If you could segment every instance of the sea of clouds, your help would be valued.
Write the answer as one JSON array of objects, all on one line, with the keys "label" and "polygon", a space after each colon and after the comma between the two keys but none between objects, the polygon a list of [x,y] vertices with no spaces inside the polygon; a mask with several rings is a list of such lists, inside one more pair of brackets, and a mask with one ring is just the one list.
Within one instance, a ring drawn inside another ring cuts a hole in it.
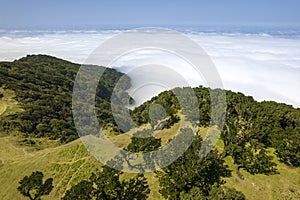
[{"label": "sea of clouds", "polygon": [[[275,35],[264,33],[243,33],[203,32],[197,31],[189,32],[185,31],[184,34],[199,44],[207,53],[211,58],[217,69],[220,75],[224,88],[235,91],[239,91],[252,96],[258,101],[267,100],[273,100],[293,105],[295,107],[300,107],[300,38],[296,35],[291,36],[287,34]],[[83,63],[94,50],[105,41],[122,32],[118,30],[92,31],[10,31],[0,30],[0,61],[12,61],[30,54],[46,54],[54,56],[78,63]],[[111,66],[130,74],[138,85],[146,78],[137,80],[142,71],[133,72],[138,65],[145,65],[149,62],[173,67],[188,80],[189,85],[195,86],[200,85],[205,85],[205,81],[196,76],[185,62],[173,56],[165,53],[147,50],[135,52],[122,57]],[[159,76],[159,68],[153,68],[152,73],[152,78]],[[144,98],[140,98],[140,102],[149,99],[150,94],[144,95]],[[151,79],[151,69],[148,69],[148,79]],[[160,92],[162,88],[153,89],[156,93]],[[90,63],[93,64],[102,64],[100,63]]]}]

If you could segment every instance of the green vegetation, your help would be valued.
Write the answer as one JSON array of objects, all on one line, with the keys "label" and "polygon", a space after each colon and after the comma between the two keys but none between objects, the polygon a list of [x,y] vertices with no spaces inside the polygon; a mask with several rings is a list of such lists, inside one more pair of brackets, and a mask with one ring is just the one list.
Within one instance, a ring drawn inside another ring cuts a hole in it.
[{"label": "green vegetation", "polygon": [[[0,188],[0,199],[6,200],[15,199],[24,199],[21,194],[17,192],[18,182],[25,176],[32,173],[32,171],[42,171],[46,177],[53,177],[53,190],[48,196],[44,196],[43,199],[60,199],[66,194],[64,193],[83,180],[88,180],[92,172],[96,172],[96,168],[100,169],[101,165],[98,161],[91,157],[79,139],[64,145],[55,146],[48,139],[49,145],[44,144],[40,148],[38,140],[34,146],[23,145],[22,138],[8,136],[6,137],[0,137],[0,144],[1,148],[0,155],[0,171],[1,177]],[[269,152],[275,159],[275,163],[277,164],[278,174],[268,176],[261,174],[252,175],[241,168],[241,172],[246,179],[242,180],[237,176],[232,158],[226,156],[224,165],[228,165],[228,169],[231,170],[231,177],[224,178],[225,186],[235,189],[244,193],[248,200],[254,200],[260,199],[275,200],[289,199],[296,200],[300,198],[300,183],[298,178],[300,173],[300,169],[291,167],[279,162],[273,150]],[[163,199],[159,192],[159,181],[154,173],[144,173],[151,191],[149,197],[150,200]],[[125,173],[120,176],[126,179],[134,177],[134,175]],[[114,141],[121,143],[123,138],[118,138],[118,136],[113,136]],[[169,131],[167,129],[162,131]]]},{"label": "green vegetation", "polygon": [[161,139],[159,138],[155,138],[152,136],[153,132],[152,131],[148,129],[144,129],[144,130],[134,133],[132,139],[131,138],[131,143],[127,146],[126,150],[132,152],[149,152],[157,150],[161,145]]},{"label": "green vegetation", "polygon": [[73,141],[67,144],[58,146],[59,140],[54,143],[54,141],[50,140],[41,141],[40,139],[34,140],[36,143],[32,145],[24,144],[23,139],[24,138],[10,136],[0,137],[0,144],[1,148],[0,155],[0,168],[1,180],[0,199],[6,200],[13,199],[26,199],[15,189],[19,186],[18,182],[26,176],[30,174],[34,171],[41,171],[47,177],[53,177],[53,184],[54,188],[50,194],[41,198],[43,199],[60,199],[65,193],[65,191],[82,180],[88,179],[88,178],[92,172],[101,167],[101,163],[91,157],[80,140]]},{"label": "green vegetation", "polygon": [[233,188],[223,187],[225,186],[220,187],[216,185],[213,185],[208,195],[205,195],[203,194],[201,189],[196,187],[194,187],[187,193],[181,193],[180,195],[180,199],[185,200],[245,200],[246,198],[244,194],[242,192],[238,191]]},{"label": "green vegetation", "polygon": [[79,199],[77,200],[88,199],[98,199],[125,200],[129,199],[136,200],[146,200],[150,192],[149,187],[145,178],[143,174],[139,174],[135,177],[127,180],[120,181],[120,176],[121,172],[117,171],[106,166],[103,166],[101,172],[92,173],[91,177],[90,177],[89,181],[84,180],[79,183],[66,192],[66,195],[61,199],[66,200],[72,200]]},{"label": "green vegetation", "polygon": [[[276,173],[276,163],[273,162],[273,157],[268,154],[268,148],[276,148],[275,152],[282,162],[288,165],[298,167],[300,158],[300,110],[287,105],[273,102],[257,102],[251,97],[246,96],[241,93],[235,93],[230,91],[226,91],[227,107],[225,120],[225,124],[221,131],[221,138],[224,144],[224,148],[223,157],[230,156],[233,158],[238,169],[242,168],[253,174],[272,174]],[[135,109],[132,113],[134,119],[142,116],[138,122],[143,123],[150,123],[149,119],[145,116],[151,105],[157,104],[161,104],[165,106],[167,117],[172,118],[170,117],[181,110],[180,105],[172,91],[166,91]],[[206,127],[211,123],[211,125],[218,125],[218,123],[212,121],[211,108],[210,92],[214,91],[215,95],[219,90],[212,90],[207,88],[199,87],[193,89],[198,99],[199,105],[199,113],[200,119],[197,123],[198,127]],[[174,88],[175,93],[182,93],[190,88]],[[186,119],[190,121],[191,116],[187,115]],[[186,113],[189,113],[188,107],[186,107]]]},{"label": "green vegetation", "polygon": [[[226,160],[231,157],[231,164],[232,176],[239,179],[244,183],[248,183],[245,179],[256,177],[255,174],[264,174],[268,176],[272,179],[277,180],[278,174],[283,173],[280,169],[282,166],[299,167],[300,143],[300,110],[287,105],[273,102],[257,102],[251,97],[246,96],[240,93],[235,93],[230,91],[226,91],[227,105],[225,124],[221,130],[221,140],[217,141],[216,148],[222,152],[222,157]],[[180,111],[179,104],[176,100],[176,98],[170,91],[166,91],[142,105],[131,113],[137,118],[146,114],[146,110],[151,108],[151,105],[160,104],[167,106],[166,110],[167,118]],[[210,89],[200,87],[194,89],[199,102],[199,109],[200,121],[196,124],[203,130],[212,122],[212,125],[219,125],[211,120],[210,105],[211,107],[210,96]],[[280,189],[282,197],[294,199],[299,198],[299,194],[294,187],[285,189],[291,192],[284,192]],[[241,191],[246,192],[248,196],[259,196],[253,194],[249,195],[249,192],[242,187],[236,187],[236,184],[231,184],[233,179],[225,178],[229,183]],[[144,121],[138,121],[142,123],[150,123],[149,119],[143,117]],[[203,138],[209,135],[209,131],[205,133],[201,132]],[[185,88],[177,88],[174,90],[185,90]],[[272,198],[280,198],[273,194]],[[289,167],[283,167],[288,171]],[[170,104],[165,103],[166,99]],[[270,149],[275,149],[271,153]],[[188,120],[191,118],[186,116]],[[299,184],[295,187],[299,188]]]},{"label": "green vegetation", "polygon": [[276,154],[282,162],[290,166],[299,166],[297,158],[300,154],[300,142],[299,144],[300,136],[299,128],[300,124],[300,110],[287,105],[273,102],[266,102],[258,103],[251,97],[247,97],[240,93],[227,92],[227,116],[225,125],[221,135],[225,145],[225,155],[231,155],[235,163],[243,168],[251,174],[263,173],[264,174],[272,174],[276,173],[276,163],[273,162],[273,157],[268,154],[268,148],[274,148]]},{"label": "green vegetation", "polygon": [[235,167],[233,159],[230,157],[226,157],[225,160],[229,167],[232,171],[232,176],[229,178],[225,178],[226,186],[233,187],[238,190],[244,193],[247,199],[254,200],[258,199],[279,200],[285,199],[298,200],[300,197],[300,184],[299,179],[300,169],[298,168],[290,167],[279,161],[279,160],[274,153],[275,149],[270,149],[269,152],[274,157],[274,161],[277,165],[278,174],[270,175],[259,174],[253,175],[241,168],[241,172],[244,176],[244,180],[239,178],[235,171]]},{"label": "green vegetation", "polygon": [[2,96],[2,98],[0,98],[0,119],[2,119],[7,116],[12,115],[19,113],[23,111],[20,106],[18,102],[14,99],[15,95],[14,91],[12,90],[11,90],[0,88],[0,92]]},{"label": "green vegetation", "polygon": [[157,175],[159,179],[161,188],[160,191],[163,196],[168,199],[179,199],[181,193],[188,193],[194,188],[200,189],[203,195],[208,196],[211,189],[212,185],[216,184],[220,185],[222,182],[222,178],[230,175],[229,171],[227,170],[223,160],[218,156],[217,152],[213,151],[208,154],[206,158],[202,159],[199,158],[200,149],[201,149],[202,140],[200,137],[196,137],[192,144],[186,152],[174,162],[170,165],[157,172]]},{"label": "green vegetation", "polygon": [[53,179],[52,178],[48,178],[43,184],[43,178],[44,176],[42,172],[36,171],[37,172],[33,172],[29,177],[27,176],[26,176],[18,183],[20,184],[18,188],[17,188],[20,193],[31,200],[40,200],[41,198],[41,196],[48,195],[49,195],[53,188],[52,181],[53,183]]},{"label": "green vegetation", "polygon": [[[24,111],[16,115],[1,116],[0,125],[0,130],[8,132],[19,131],[23,133],[25,137],[33,136],[36,137],[47,137],[51,139],[56,139],[61,138],[61,142],[70,142],[78,137],[74,126],[71,108],[73,84],[80,65],[71,63],[60,59],[44,55],[30,56],[12,62],[0,62],[0,87],[9,90],[13,90],[15,94],[15,98],[20,104]],[[111,113],[110,102],[110,97],[113,90],[114,86],[123,74],[112,69],[107,69],[100,67],[104,72],[100,80],[96,93],[96,111],[98,115],[99,121],[103,127],[109,126],[116,127]],[[5,109],[5,104],[2,103],[0,107],[1,114]],[[94,69],[94,66],[89,67]]]},{"label": "green vegetation", "polygon": [[167,91],[163,93],[162,93],[156,97],[154,97],[149,101],[143,104],[136,108],[132,111],[132,119],[139,125],[147,123],[152,123],[153,127],[157,124],[159,120],[164,120],[162,119],[156,119],[155,112],[152,111],[152,115],[153,121],[151,122],[150,116],[149,115],[150,107],[156,104],[162,106],[166,111],[167,118],[165,120],[164,128],[169,128],[177,122],[179,121],[179,119],[176,115],[178,112],[179,108],[178,101],[172,91]]},{"label": "green vegetation", "polygon": [[[112,115],[110,97],[114,87],[123,74],[111,69],[106,70],[98,86],[96,93],[96,112],[104,133],[116,145],[129,151],[142,153],[160,149],[176,136],[182,137],[187,134],[198,133],[188,150],[172,164],[153,173],[146,173],[136,176],[132,174],[121,173],[106,167],[89,155],[84,146],[77,138],[71,111],[72,89],[76,74],[80,66],[72,63],[48,56],[28,56],[17,61],[0,63],[0,136],[0,166],[1,182],[0,199],[22,199],[21,193],[30,198],[38,198],[44,193],[43,199],[90,199],[94,198],[111,199],[158,199],[246,199],[290,199],[300,199],[299,169],[300,165],[300,110],[287,105],[274,102],[257,102],[252,97],[226,90],[227,107],[224,127],[220,127],[220,120],[211,115],[211,107],[222,113],[222,106],[218,107],[214,102],[222,98],[222,90],[199,87],[193,89],[197,99],[196,103],[190,93],[191,88],[176,88],[162,93],[141,105],[131,112],[132,118],[141,128],[128,129],[126,120],[120,119],[124,129],[118,129]],[[212,133],[220,133],[221,137],[205,158],[199,158],[202,143],[210,145],[204,138],[209,138]],[[33,173],[31,178],[27,175],[34,171],[42,171],[46,177],[53,177],[53,192],[38,192],[44,184],[40,173]],[[121,97],[129,97],[124,91],[131,85],[126,75],[121,88],[117,90],[117,101],[123,102]],[[209,95],[212,91],[219,95],[212,102]],[[187,98],[179,103],[175,93]],[[199,109],[199,113],[194,113],[196,105]],[[117,115],[121,115],[123,110],[119,109]],[[192,129],[182,128],[192,125]],[[32,177],[38,177],[33,179],[39,181],[30,181]],[[25,190],[25,185],[32,185]],[[95,170],[102,168],[102,172]],[[18,181],[11,180],[21,180],[18,187]],[[137,196],[137,191],[142,196]],[[20,193],[15,192],[19,188]]]}]

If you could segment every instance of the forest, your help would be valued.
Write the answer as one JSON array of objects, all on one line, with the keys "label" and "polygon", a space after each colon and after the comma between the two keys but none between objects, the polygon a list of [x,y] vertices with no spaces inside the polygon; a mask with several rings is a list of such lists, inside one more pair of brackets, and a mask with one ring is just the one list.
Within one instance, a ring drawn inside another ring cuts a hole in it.
[{"label": "forest", "polygon": [[[35,137],[46,137],[50,139],[61,139],[62,142],[68,142],[78,138],[78,135],[75,129],[72,113],[72,95],[74,80],[81,65],[44,55],[32,55],[13,62],[4,62],[0,63],[0,87],[6,88],[14,91],[16,95],[16,99],[25,111],[17,115],[12,115],[1,119],[0,124],[0,129],[5,132],[18,131],[22,133],[26,137],[34,136]],[[110,125],[114,127],[114,121],[111,113],[110,102],[110,97],[114,87],[120,77],[125,75],[115,70],[101,67],[99,68],[105,70],[99,83],[96,93],[96,109],[101,125],[105,127]]]}]

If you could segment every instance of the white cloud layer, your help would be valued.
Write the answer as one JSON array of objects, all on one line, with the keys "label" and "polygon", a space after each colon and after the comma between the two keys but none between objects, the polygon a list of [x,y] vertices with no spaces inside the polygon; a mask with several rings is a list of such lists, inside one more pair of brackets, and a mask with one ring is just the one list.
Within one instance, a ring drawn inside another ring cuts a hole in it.
[{"label": "white cloud layer", "polygon": [[[242,92],[248,95],[252,95],[256,100],[273,100],[293,105],[300,108],[300,38],[294,37],[293,38],[273,36],[266,34],[243,34],[199,33],[186,33],[186,35],[198,43],[210,56],[218,70],[224,86],[224,88]],[[11,61],[22,57],[28,54],[47,54],[75,62],[80,63],[84,63],[85,59],[92,53],[95,48],[120,31],[80,31],[42,32],[38,33],[28,32],[0,32],[0,61]],[[144,65],[153,63],[173,67],[180,74],[186,78],[189,84],[194,85],[205,84],[205,81],[200,78],[193,73],[187,63],[171,55],[153,51],[143,51],[125,55],[113,65],[123,71],[129,71],[134,69],[138,65]]]}]

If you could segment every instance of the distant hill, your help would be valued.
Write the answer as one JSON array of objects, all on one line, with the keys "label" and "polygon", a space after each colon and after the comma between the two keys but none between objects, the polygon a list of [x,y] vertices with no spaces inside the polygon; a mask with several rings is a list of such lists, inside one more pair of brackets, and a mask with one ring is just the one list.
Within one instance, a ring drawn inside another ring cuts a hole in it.
[{"label": "distant hill", "polygon": [[[45,55],[31,55],[12,62],[0,62],[0,88],[7,89],[14,91],[16,99],[24,111],[15,115],[1,116],[0,129],[4,132],[19,131],[26,137],[30,136],[39,137],[47,137],[52,139],[56,139],[60,138],[64,141],[68,142],[78,138],[74,125],[71,108],[72,106],[72,94],[74,81],[80,65],[76,64],[57,58]],[[107,125],[114,126],[114,121],[112,117],[110,105],[110,97],[114,86],[120,77],[125,75],[115,70],[101,67],[99,69],[105,69],[104,73],[100,80],[96,94],[96,110],[98,114],[99,120],[103,127]]]}]

